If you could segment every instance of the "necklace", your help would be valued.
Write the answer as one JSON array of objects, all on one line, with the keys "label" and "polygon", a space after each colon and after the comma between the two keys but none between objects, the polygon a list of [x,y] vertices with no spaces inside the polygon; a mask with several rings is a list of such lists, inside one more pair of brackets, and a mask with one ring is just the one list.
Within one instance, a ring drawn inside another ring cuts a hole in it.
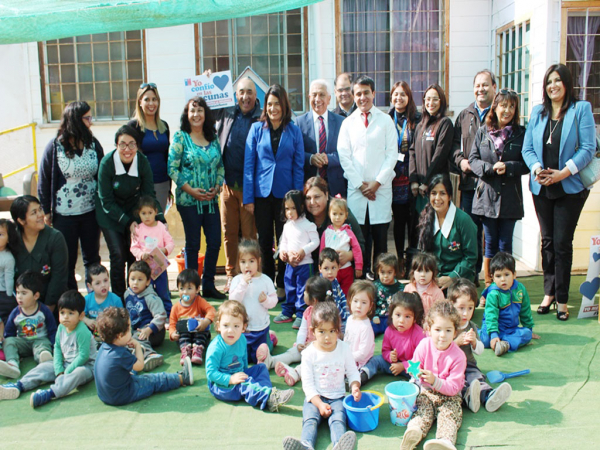
[{"label": "necklace", "polygon": [[549,126],[550,130],[550,134],[547,141],[546,142],[547,145],[551,145],[552,143],[552,135],[555,130],[557,126],[560,121],[560,119],[557,120],[554,126],[554,127],[551,128],[551,124],[552,120],[550,118]]}]

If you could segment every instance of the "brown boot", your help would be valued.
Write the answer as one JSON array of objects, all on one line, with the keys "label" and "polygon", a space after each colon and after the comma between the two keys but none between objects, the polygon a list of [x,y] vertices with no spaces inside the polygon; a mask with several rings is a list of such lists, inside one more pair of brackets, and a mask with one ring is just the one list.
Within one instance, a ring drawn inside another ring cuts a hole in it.
[{"label": "brown boot", "polygon": [[490,271],[490,266],[491,258],[484,257],[483,260],[484,278],[486,287],[490,286],[492,283],[492,275]]}]

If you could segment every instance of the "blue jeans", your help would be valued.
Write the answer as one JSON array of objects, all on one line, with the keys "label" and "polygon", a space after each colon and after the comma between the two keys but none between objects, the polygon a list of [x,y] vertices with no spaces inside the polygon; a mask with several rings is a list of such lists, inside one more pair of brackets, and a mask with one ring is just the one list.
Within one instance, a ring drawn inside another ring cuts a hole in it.
[{"label": "blue jeans", "polygon": [[152,285],[157,294],[163,302],[164,307],[167,314],[167,321],[168,321],[172,307],[171,298],[168,283],[168,277],[166,269],[157,279],[152,281]]},{"label": "blue jeans", "polygon": [[180,215],[183,223],[186,241],[185,248],[185,264],[186,268],[197,270],[198,266],[197,260],[200,247],[200,232],[203,227],[206,244],[206,253],[204,263],[202,282],[202,290],[215,288],[214,282],[216,271],[216,266],[219,254],[221,243],[221,230],[220,215],[217,203],[214,203],[214,213],[209,213],[209,205],[204,205],[201,209],[202,213],[198,213],[198,209],[196,205],[192,206],[177,206]]},{"label": "blue jeans", "polygon": [[267,402],[272,390],[272,384],[269,376],[269,372],[265,364],[259,364],[248,368],[244,371],[248,376],[247,380],[242,383],[227,388],[223,388],[209,381],[208,384],[209,390],[213,396],[219,400],[229,402],[236,402],[242,399],[251,406],[257,406],[261,409],[266,409]]},{"label": "blue jeans", "polygon": [[132,376],[133,390],[133,395],[130,401],[132,403],[149,397],[156,393],[163,392],[167,392],[179,388],[181,384],[179,374],[175,373],[148,373],[141,375],[136,375]]},{"label": "blue jeans", "polygon": [[375,336],[377,336],[384,333],[388,326],[388,316],[379,316],[380,322],[379,324],[375,324],[371,319],[371,325],[373,329]]},{"label": "blue jeans", "polygon": [[293,267],[288,263],[285,268],[284,282],[286,295],[286,302],[282,304],[282,314],[283,314],[291,318],[295,313],[297,318],[301,318],[306,307],[304,300],[304,292],[306,283],[313,273],[313,264],[305,264],[295,267]]},{"label": "blue jeans", "polygon": [[472,207],[475,191],[472,191],[461,191],[461,209],[469,215],[477,227],[477,251],[476,274],[477,277],[481,271],[483,260],[482,253],[483,253],[482,249],[483,229],[481,218],[480,216],[474,215],[472,213]]},{"label": "blue jeans", "polygon": [[512,254],[512,247],[513,233],[516,222],[516,219],[495,219],[484,217],[481,218],[485,234],[485,258],[491,258],[500,251]]},{"label": "blue jeans", "polygon": [[[303,407],[303,422],[301,438],[301,443],[310,449],[314,449],[316,441],[318,426],[323,418],[320,414],[319,410],[316,406],[305,399]],[[328,419],[332,444],[335,446],[341,437],[346,431],[346,413],[343,404],[343,398],[334,399],[330,399],[320,396],[322,401],[330,405],[332,412]]]},{"label": "blue jeans", "polygon": [[[507,341],[510,345],[510,351],[512,352],[516,351],[519,347],[527,345],[532,340],[532,330],[524,327],[517,327],[513,329],[508,329],[498,332],[499,338],[504,341]],[[485,322],[480,330],[480,338],[485,348],[491,348],[491,336],[487,330]]]},{"label": "blue jeans", "polygon": [[385,373],[389,375],[393,375],[390,369],[391,366],[390,363],[385,360],[382,355],[378,355],[371,358],[367,363],[361,370],[365,372],[369,380],[378,373]]}]

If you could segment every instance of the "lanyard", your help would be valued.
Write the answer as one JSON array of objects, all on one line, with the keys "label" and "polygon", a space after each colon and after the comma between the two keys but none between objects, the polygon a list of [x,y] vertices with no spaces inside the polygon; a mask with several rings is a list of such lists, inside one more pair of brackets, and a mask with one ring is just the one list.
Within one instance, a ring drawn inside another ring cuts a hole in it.
[{"label": "lanyard", "polygon": [[[403,124],[401,132],[398,138],[398,141],[399,153],[402,145],[403,136],[406,128],[407,120],[405,117]],[[394,112],[394,119],[396,127],[397,130],[398,128],[398,119],[397,114],[398,113]]]}]

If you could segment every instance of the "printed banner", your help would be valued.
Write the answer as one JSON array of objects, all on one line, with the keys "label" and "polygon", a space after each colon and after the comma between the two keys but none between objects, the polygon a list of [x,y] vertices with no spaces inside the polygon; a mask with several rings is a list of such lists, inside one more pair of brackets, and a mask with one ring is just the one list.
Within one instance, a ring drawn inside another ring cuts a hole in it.
[{"label": "printed banner", "polygon": [[585,282],[581,284],[579,291],[583,296],[578,318],[586,318],[598,316],[599,305],[595,302],[600,286],[600,236],[591,236],[590,256],[588,270]]},{"label": "printed banner", "polygon": [[204,98],[211,109],[219,109],[235,105],[232,83],[231,71],[214,72],[210,77],[200,75],[184,79],[184,94],[187,101],[196,96],[200,96]]}]

